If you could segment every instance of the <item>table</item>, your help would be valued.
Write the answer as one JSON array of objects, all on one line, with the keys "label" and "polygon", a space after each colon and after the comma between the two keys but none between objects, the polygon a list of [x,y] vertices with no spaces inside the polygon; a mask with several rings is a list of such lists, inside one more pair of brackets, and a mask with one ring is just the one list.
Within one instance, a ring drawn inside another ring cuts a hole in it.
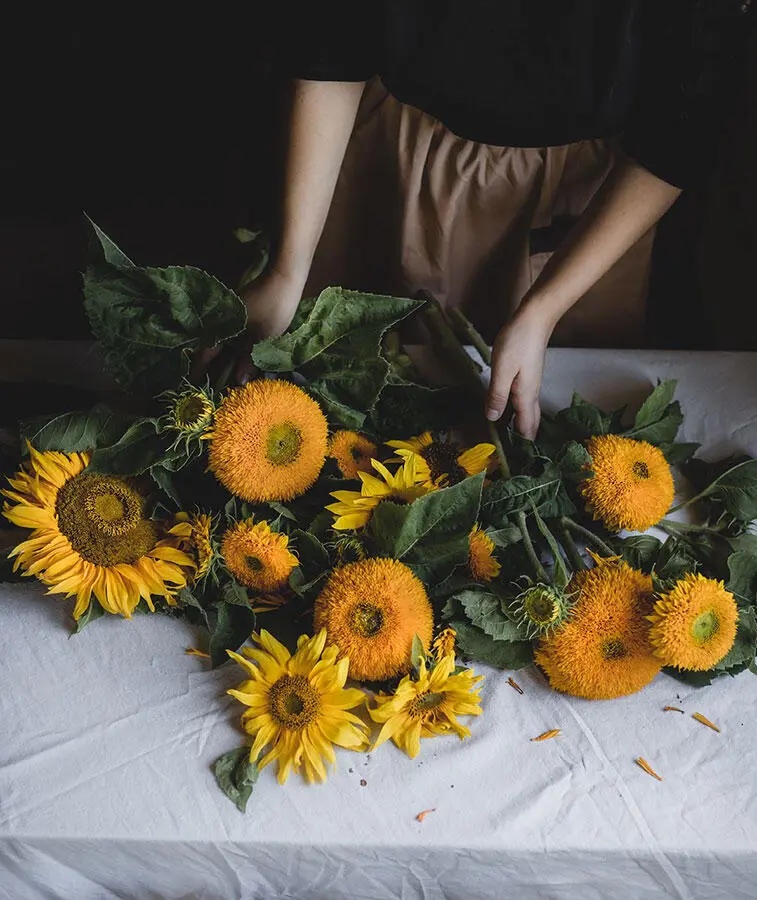
[{"label": "table", "polygon": [[[223,692],[241,679],[235,666],[208,672],[204,661],[183,653],[197,638],[189,625],[159,616],[100,620],[74,639],[67,636],[68,604],[44,597],[38,586],[0,585],[0,896],[1,900],[146,898],[301,898],[309,900],[477,900],[482,897],[533,900],[602,900],[606,898],[753,898],[757,890],[757,725],[754,714],[757,680],[748,672],[697,691],[664,675],[635,697],[592,703],[552,693],[533,667],[516,674],[524,696],[507,685],[507,676],[482,666],[484,715],[472,723],[473,736],[463,744],[453,737],[424,742],[420,756],[411,761],[390,744],[373,754],[338,751],[338,769],[323,786],[309,786],[294,777],[282,789],[265,769],[244,816],[217,789],[209,766],[219,755],[241,744],[237,723],[242,707]],[[757,371],[753,354],[551,350],[548,355],[543,397],[547,409],[567,404],[573,388],[593,402],[612,405],[639,401],[658,377],[680,377],[679,395],[687,415],[684,439],[704,441],[707,456],[738,449],[757,453]],[[643,755],[665,778],[660,784],[633,763]],[[697,710],[720,724],[719,735],[688,716]],[[528,740],[550,728],[561,728],[562,736],[536,745]],[[683,708],[687,715],[661,711],[668,704]],[[415,814],[434,808],[421,823]]]}]

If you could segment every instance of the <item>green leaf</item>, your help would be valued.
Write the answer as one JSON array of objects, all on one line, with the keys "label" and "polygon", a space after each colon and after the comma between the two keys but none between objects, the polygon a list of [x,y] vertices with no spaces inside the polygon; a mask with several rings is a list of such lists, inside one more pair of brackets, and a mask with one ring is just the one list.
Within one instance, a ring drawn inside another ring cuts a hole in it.
[{"label": "green leaf", "polygon": [[677,384],[676,380],[670,379],[659,382],[643,403],[637,413],[631,430],[636,431],[659,421],[664,415],[668,406],[673,400]]},{"label": "green leaf", "polygon": [[662,547],[662,541],[651,535],[641,534],[615,539],[613,542],[622,557],[631,567],[649,574],[654,567],[659,553]]},{"label": "green leaf", "polygon": [[270,242],[267,235],[261,230],[254,231],[244,228],[239,228],[234,231],[235,237],[242,243],[247,244],[251,260],[241,278],[239,285],[240,291],[257,279],[263,272],[268,264],[270,256]]},{"label": "green leaf", "polygon": [[149,469],[152,478],[158,486],[170,499],[178,508],[182,508],[182,502],[177,492],[172,478],[169,472],[156,464]]},{"label": "green leaf", "polygon": [[200,347],[211,347],[240,333],[246,325],[246,310],[239,297],[211,275],[193,267],[137,268],[122,269],[102,262],[89,268],[84,277],[85,308],[94,334],[101,345],[106,368],[118,383],[127,390],[140,390],[153,394],[163,389],[175,387],[188,372],[191,352]]},{"label": "green leaf", "polygon": [[93,453],[88,468],[89,472],[124,475],[125,476],[142,474],[159,461],[164,451],[165,440],[158,434],[156,419],[138,419],[132,424],[118,442],[112,445],[97,449]]},{"label": "green leaf", "polygon": [[664,582],[674,582],[690,573],[696,572],[698,567],[696,559],[687,545],[673,537],[669,537],[663,544],[659,551],[653,573],[658,580]]},{"label": "green leaf", "polygon": [[295,550],[299,560],[299,566],[308,582],[312,581],[330,567],[329,555],[322,543],[316,536],[308,531],[298,529],[292,532],[291,543]]},{"label": "green leaf", "polygon": [[75,623],[73,634],[79,634],[87,625],[103,616],[106,612],[103,608],[93,596],[87,609],[79,619]]},{"label": "green leaf", "polygon": [[458,647],[462,657],[467,660],[473,660],[499,668],[516,670],[525,667],[533,662],[533,653],[531,641],[513,641],[495,640],[480,629],[463,620],[451,620],[450,625],[456,630]]},{"label": "green leaf", "polygon": [[254,629],[256,618],[249,606],[235,605],[221,602],[215,605],[215,620],[209,643],[209,651],[211,658],[212,667],[216,668],[228,660],[227,649],[236,651],[249,637]]},{"label": "green leaf", "polygon": [[734,517],[743,522],[750,522],[757,517],[757,459],[749,458],[733,466],[714,480],[706,490],[706,495],[711,498],[719,500]]},{"label": "green leaf", "polygon": [[92,249],[97,257],[114,266],[121,268],[133,268],[134,264],[91,218],[85,212],[85,216],[91,225],[98,243],[92,245]]},{"label": "green leaf", "polygon": [[533,511],[533,516],[536,522],[538,528],[545,540],[552,554],[554,565],[554,569],[552,577],[554,587],[560,590],[564,590],[567,586],[570,580],[570,575],[564,561],[558,543],[534,506]]},{"label": "green leaf", "polygon": [[679,404],[676,400],[667,407],[662,418],[641,428],[634,428],[626,432],[624,436],[637,440],[646,441],[654,445],[664,444],[668,445],[673,442],[683,421],[683,414]]},{"label": "green leaf", "polygon": [[193,591],[188,588],[183,588],[178,593],[176,597],[179,607],[183,609],[189,609],[196,611],[193,616],[188,616],[189,619],[195,618],[199,618],[202,624],[210,631],[210,624],[206,608],[203,605]]},{"label": "green leaf", "polygon": [[245,587],[234,580],[228,580],[223,583],[221,587],[221,599],[226,603],[235,606],[250,608],[250,600],[248,591]]},{"label": "green leaf", "polygon": [[383,387],[366,426],[386,439],[390,439],[405,435],[447,430],[453,424],[464,418],[470,412],[470,396],[463,390],[456,387],[433,388],[407,381],[390,378]]},{"label": "green leaf", "polygon": [[557,497],[561,486],[561,473],[552,463],[548,463],[540,475],[532,476],[515,476],[507,480],[496,481],[483,489],[481,512],[482,520],[487,524],[500,529],[506,528],[510,523],[510,517],[519,512],[531,512],[532,504],[547,516],[552,517],[561,514],[552,508]]},{"label": "green leaf", "polygon": [[369,330],[380,335],[387,329],[422,306],[422,301],[349,291],[335,286],[325,289],[318,297],[306,321],[295,331],[257,343],[253,350],[252,359],[257,367],[267,372],[289,372],[299,368],[358,331]]},{"label": "green leaf", "polygon": [[666,667],[662,669],[664,672],[677,680],[685,684],[696,687],[701,687],[710,685],[718,673],[716,673],[712,670],[706,671],[694,671],[682,670],[671,667]]},{"label": "green leaf", "polygon": [[211,767],[220,788],[227,797],[244,813],[259,773],[258,765],[250,761],[250,747],[242,747],[231,751],[218,758]]},{"label": "green leaf", "polygon": [[103,406],[95,406],[91,411],[65,413],[51,417],[47,416],[39,417],[23,422],[20,427],[22,442],[27,440],[39,451],[55,450],[65,453],[80,452],[108,446],[118,441],[134,420],[134,416],[121,413],[116,413]]},{"label": "green leaf", "polygon": [[753,607],[739,609],[739,616],[736,637],[733,646],[729,652],[714,668],[719,671],[735,674],[735,670],[741,671],[754,662],[757,649],[757,613]]},{"label": "green leaf", "polygon": [[679,466],[690,461],[702,444],[691,442],[659,442],[658,446],[664,455],[669,465],[674,466]]},{"label": "green leaf", "polygon": [[413,637],[411,648],[411,667],[417,671],[419,670],[421,661],[427,659],[426,649],[419,635],[415,634]]},{"label": "green leaf", "polygon": [[453,599],[459,603],[471,623],[493,639],[499,641],[523,641],[527,636],[522,634],[516,623],[507,615],[503,608],[501,599],[496,595],[483,590],[465,590],[455,595]]},{"label": "green leaf", "polygon": [[569,407],[558,412],[554,417],[556,421],[566,426],[571,430],[573,439],[580,441],[595,435],[599,435],[608,433],[612,420],[612,415],[606,413],[596,406],[584,400],[578,394],[574,393]]},{"label": "green leaf", "polygon": [[757,557],[747,551],[738,551],[729,555],[728,562],[729,577],[727,587],[738,599],[751,604],[757,603]]},{"label": "green leaf", "polygon": [[382,502],[373,513],[369,526],[377,554],[403,560],[425,584],[433,584],[446,578],[456,566],[466,562],[469,548],[468,536],[477,520],[484,472],[464,479],[456,485],[433,492],[405,506]]},{"label": "green leaf", "polygon": [[504,549],[520,542],[523,536],[519,526],[512,524],[500,529],[487,530],[486,534],[494,543],[496,547]]},{"label": "green leaf", "polygon": [[565,479],[574,485],[579,483],[589,476],[589,470],[591,466],[591,457],[584,444],[574,441],[569,441],[555,458],[555,463]]}]

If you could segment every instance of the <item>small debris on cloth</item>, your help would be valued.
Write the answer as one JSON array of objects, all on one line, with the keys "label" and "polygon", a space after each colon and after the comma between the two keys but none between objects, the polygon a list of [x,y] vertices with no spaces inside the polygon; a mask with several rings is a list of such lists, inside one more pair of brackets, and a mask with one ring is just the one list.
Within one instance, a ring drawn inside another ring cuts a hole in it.
[{"label": "small debris on cloth", "polygon": [[433,808],[429,809],[419,812],[415,817],[418,822],[423,822],[426,816],[431,813],[437,811]]},{"label": "small debris on cloth", "polygon": [[664,706],[662,711],[675,711],[683,714],[685,711],[677,707],[671,706]]},{"label": "small debris on cloth", "polygon": [[656,773],[645,759],[641,757],[635,759],[636,764],[640,766],[645,772],[661,782],[664,780],[658,773]]},{"label": "small debris on cloth", "polygon": [[716,725],[700,713],[697,712],[692,714],[692,718],[704,725],[717,732],[717,733],[721,733],[721,729]]},{"label": "small debris on cloth", "polygon": [[531,742],[538,742],[550,739],[555,737],[561,734],[561,729],[553,729],[543,733],[535,738],[530,739]]},{"label": "small debris on cloth", "polygon": [[519,694],[523,695],[524,693],[523,689],[516,683],[512,677],[509,677],[507,683],[516,690]]},{"label": "small debris on cloth", "polygon": [[360,785],[363,787],[367,786],[367,780],[363,778],[363,779],[360,780]]},{"label": "small debris on cloth", "polygon": [[191,648],[186,648],[185,653],[191,655],[202,658],[210,659],[210,655],[205,652],[193,647],[189,647]]}]

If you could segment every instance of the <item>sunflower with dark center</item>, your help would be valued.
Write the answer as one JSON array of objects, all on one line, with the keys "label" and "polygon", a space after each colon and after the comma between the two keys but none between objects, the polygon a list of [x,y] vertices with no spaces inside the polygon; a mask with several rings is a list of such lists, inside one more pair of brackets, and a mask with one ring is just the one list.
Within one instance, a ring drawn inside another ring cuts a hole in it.
[{"label": "sunflower with dark center", "polygon": [[257,591],[274,593],[286,587],[291,572],[298,564],[297,558],[288,548],[288,536],[282,533],[274,532],[266,521],[255,522],[252,518],[235,523],[225,532],[221,540],[221,553],[229,570],[240,584]]},{"label": "sunflower with dark center", "polygon": [[350,479],[356,479],[360,470],[369,474],[372,470],[371,460],[377,456],[378,450],[377,445],[364,436],[356,432],[348,430],[339,430],[330,438],[328,456],[335,460],[343,477]]},{"label": "sunflower with dark center", "polygon": [[318,404],[302,390],[293,384],[282,380],[261,379],[231,391],[222,401],[216,413],[209,451],[209,468],[223,485],[233,494],[252,503],[293,499],[308,490],[315,482],[323,466],[327,450],[327,422]]},{"label": "sunflower with dark center", "polygon": [[215,410],[215,404],[210,390],[189,386],[186,390],[166,392],[159,398],[167,403],[169,411],[158,421],[160,431],[173,432],[175,436],[174,447],[178,446],[183,440],[187,448],[192,440],[205,441],[209,435]]},{"label": "sunflower with dark center", "polygon": [[30,446],[30,463],[9,481],[11,489],[2,492],[11,502],[5,504],[4,515],[16,526],[32,529],[31,537],[16,547],[11,554],[26,575],[33,575],[49,586],[49,593],[62,593],[77,597],[73,615],[77,619],[86,613],[93,596],[106,612],[130,617],[141,598],[154,611],[152,596],[159,596],[173,604],[175,593],[187,584],[197,565],[189,555],[175,546],[175,538],[163,535],[162,524],[145,517],[145,498],[133,480],[86,472],[89,454],[39,453]]},{"label": "sunflower with dark center", "polygon": [[435,437],[429,431],[405,441],[395,440],[386,442],[388,446],[396,449],[399,457],[404,460],[415,455],[418,472],[428,487],[440,488],[450,486],[458,483],[468,476],[478,474],[486,469],[492,456],[496,449],[493,444],[481,443],[465,451],[460,444],[443,437]]}]

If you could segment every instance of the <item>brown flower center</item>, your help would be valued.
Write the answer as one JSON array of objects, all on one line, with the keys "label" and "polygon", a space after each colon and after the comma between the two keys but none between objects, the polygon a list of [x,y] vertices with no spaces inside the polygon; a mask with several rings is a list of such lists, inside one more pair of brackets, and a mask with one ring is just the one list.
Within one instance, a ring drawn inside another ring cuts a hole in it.
[{"label": "brown flower center", "polygon": [[264,566],[261,560],[257,557],[249,555],[245,557],[245,561],[247,568],[254,572],[258,572],[262,570]]},{"label": "brown flower center", "polygon": [[635,476],[640,479],[648,479],[650,476],[649,468],[646,462],[640,460],[633,463],[632,470]]},{"label": "brown flower center", "polygon": [[407,711],[410,716],[414,718],[424,718],[441,704],[444,698],[442,693],[427,691],[414,698]]},{"label": "brown flower center", "polygon": [[365,602],[360,602],[353,607],[350,614],[350,620],[353,630],[365,638],[372,638],[379,634],[384,625],[385,619],[384,612],[378,607],[372,604]]},{"label": "brown flower center", "polygon": [[602,655],[604,659],[609,661],[622,659],[628,655],[628,650],[620,637],[606,639],[602,644],[601,649]]},{"label": "brown flower center", "polygon": [[196,394],[190,394],[181,397],[177,400],[174,410],[174,417],[176,424],[179,428],[185,428],[190,429],[194,426],[202,424],[206,421],[212,411],[209,403],[202,395]]},{"label": "brown flower center", "polygon": [[319,696],[306,677],[301,675],[292,676],[284,675],[273,684],[269,692],[269,709],[271,717],[282,726],[295,730],[303,729],[315,719],[320,711],[321,705]]},{"label": "brown flower center", "polygon": [[457,444],[447,441],[434,441],[419,452],[428,465],[432,481],[440,486],[450,486],[458,483],[466,478],[466,471],[457,463],[461,448]]}]

